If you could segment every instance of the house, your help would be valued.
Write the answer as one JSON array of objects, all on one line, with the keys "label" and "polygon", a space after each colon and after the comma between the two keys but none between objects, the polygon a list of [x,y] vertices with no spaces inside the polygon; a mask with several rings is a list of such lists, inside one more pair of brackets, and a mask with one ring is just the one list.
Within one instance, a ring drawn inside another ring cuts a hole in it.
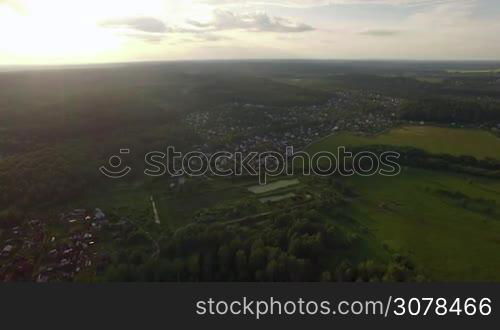
[{"label": "house", "polygon": [[13,246],[11,245],[7,245],[7,247],[6,245],[0,254],[1,256],[6,257],[10,255],[13,250]]},{"label": "house", "polygon": [[97,221],[102,221],[106,219],[106,215],[103,213],[101,209],[97,208],[95,210],[94,219]]},{"label": "house", "polygon": [[36,282],[39,283],[47,283],[49,281],[49,277],[48,276],[43,274],[39,274],[37,277]]}]

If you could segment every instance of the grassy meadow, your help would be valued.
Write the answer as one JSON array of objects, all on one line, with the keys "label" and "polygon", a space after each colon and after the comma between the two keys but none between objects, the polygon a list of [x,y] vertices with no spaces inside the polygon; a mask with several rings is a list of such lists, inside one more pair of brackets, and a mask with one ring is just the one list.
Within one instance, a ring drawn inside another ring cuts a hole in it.
[{"label": "grassy meadow", "polygon": [[451,128],[447,128],[428,126],[408,126],[397,128],[383,134],[375,136],[362,136],[347,132],[342,133],[331,136],[311,146],[308,151],[312,153],[326,150],[335,152],[339,146],[385,145],[392,145],[400,147],[405,146],[409,146],[418,148],[434,154],[448,154],[456,156],[467,155],[473,156],[480,159],[489,158],[500,159],[500,139],[491,133],[481,130]]},{"label": "grassy meadow", "polygon": [[[354,219],[368,227],[378,241],[382,242],[385,249],[411,257],[421,272],[434,281],[500,281],[500,256],[498,252],[500,248],[500,181],[490,178],[483,178],[466,175],[404,167],[403,173],[395,177],[374,176],[370,177],[353,176],[345,179],[350,186],[357,192],[349,211]],[[338,146],[388,145],[416,147],[435,154],[470,155],[481,159],[488,158],[500,159],[500,139],[487,131],[424,126],[410,126],[395,129],[377,136],[359,136],[352,133],[341,133],[327,138],[309,147],[308,152],[313,153],[326,150],[335,152]]]},{"label": "grassy meadow", "polygon": [[410,255],[422,272],[432,280],[441,281],[500,281],[500,256],[498,252],[500,248],[500,181],[410,168],[405,170],[397,177],[374,176],[369,178],[356,176],[347,179],[360,196],[354,202],[352,211],[355,218],[370,228],[376,237],[387,247],[395,252]]}]

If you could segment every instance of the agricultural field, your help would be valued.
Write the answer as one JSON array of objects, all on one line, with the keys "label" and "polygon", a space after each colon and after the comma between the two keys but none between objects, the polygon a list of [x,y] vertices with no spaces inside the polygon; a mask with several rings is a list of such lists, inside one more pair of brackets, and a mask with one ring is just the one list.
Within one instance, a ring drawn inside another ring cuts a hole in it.
[{"label": "agricultural field", "polygon": [[275,182],[270,183],[266,185],[261,185],[249,187],[248,190],[255,194],[261,194],[271,192],[280,189],[292,186],[299,184],[299,180],[295,179],[291,180],[282,180]]},{"label": "agricultural field", "polygon": [[[355,176],[343,179],[355,190],[357,196],[349,207],[349,211],[353,218],[369,228],[376,238],[387,249],[410,257],[425,276],[434,281],[499,281],[500,258],[497,253],[500,243],[500,180],[436,171],[405,167],[402,173],[395,177],[372,176],[368,177]],[[429,126],[406,126],[375,136],[362,136],[347,132],[331,136],[309,147],[309,153],[327,150],[334,152],[340,146],[386,145],[415,147],[434,154],[469,155],[480,159],[489,158],[500,159],[500,139],[491,133],[479,130],[437,127]]]},{"label": "agricultural field", "polygon": [[495,68],[491,69],[486,69],[466,70],[450,70],[446,71],[449,73],[466,74],[496,74],[500,73],[500,68]]},{"label": "agricultural field", "polygon": [[386,145],[391,145],[400,147],[409,146],[421,149],[434,154],[448,154],[456,156],[468,155],[481,159],[487,158],[500,159],[500,139],[491,133],[481,130],[436,127],[432,126],[404,126],[406,127],[397,128],[383,134],[372,136],[363,136],[345,132],[328,137],[310,147],[308,151],[312,153],[326,150],[335,151],[340,146]]},{"label": "agricultural field", "polygon": [[423,273],[433,281],[500,281],[500,257],[498,253],[500,246],[500,181],[411,168],[405,170],[397,177],[354,177],[346,179],[359,194],[352,206],[353,217],[368,227],[383,244],[395,252],[409,255]]}]

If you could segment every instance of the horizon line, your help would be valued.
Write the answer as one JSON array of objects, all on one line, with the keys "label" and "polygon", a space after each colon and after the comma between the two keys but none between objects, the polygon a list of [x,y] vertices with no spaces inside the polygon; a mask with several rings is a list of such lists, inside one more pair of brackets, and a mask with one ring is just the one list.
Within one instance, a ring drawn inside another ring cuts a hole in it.
[{"label": "horizon line", "polygon": [[0,64],[0,68],[55,68],[68,67],[66,68],[76,67],[80,68],[85,67],[113,65],[155,64],[181,63],[198,62],[196,63],[209,62],[296,62],[378,62],[382,63],[387,62],[398,62],[405,63],[405,62],[420,63],[500,63],[500,59],[414,59],[376,58],[369,58],[365,59],[357,58],[353,59],[341,58],[257,58],[226,59],[214,58],[212,59],[184,59],[162,60],[136,60],[126,61],[94,62],[70,63],[64,63],[56,64],[52,63],[12,64]]}]

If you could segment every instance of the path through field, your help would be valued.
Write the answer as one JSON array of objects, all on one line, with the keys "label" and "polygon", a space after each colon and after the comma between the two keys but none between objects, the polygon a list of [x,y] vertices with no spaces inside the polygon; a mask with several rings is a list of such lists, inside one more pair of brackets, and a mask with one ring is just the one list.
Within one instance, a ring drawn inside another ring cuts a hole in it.
[{"label": "path through field", "polygon": [[157,209],[156,204],[152,195],[151,196],[150,198],[153,210],[155,222],[157,224],[161,224],[160,217],[159,219],[159,214]]}]

